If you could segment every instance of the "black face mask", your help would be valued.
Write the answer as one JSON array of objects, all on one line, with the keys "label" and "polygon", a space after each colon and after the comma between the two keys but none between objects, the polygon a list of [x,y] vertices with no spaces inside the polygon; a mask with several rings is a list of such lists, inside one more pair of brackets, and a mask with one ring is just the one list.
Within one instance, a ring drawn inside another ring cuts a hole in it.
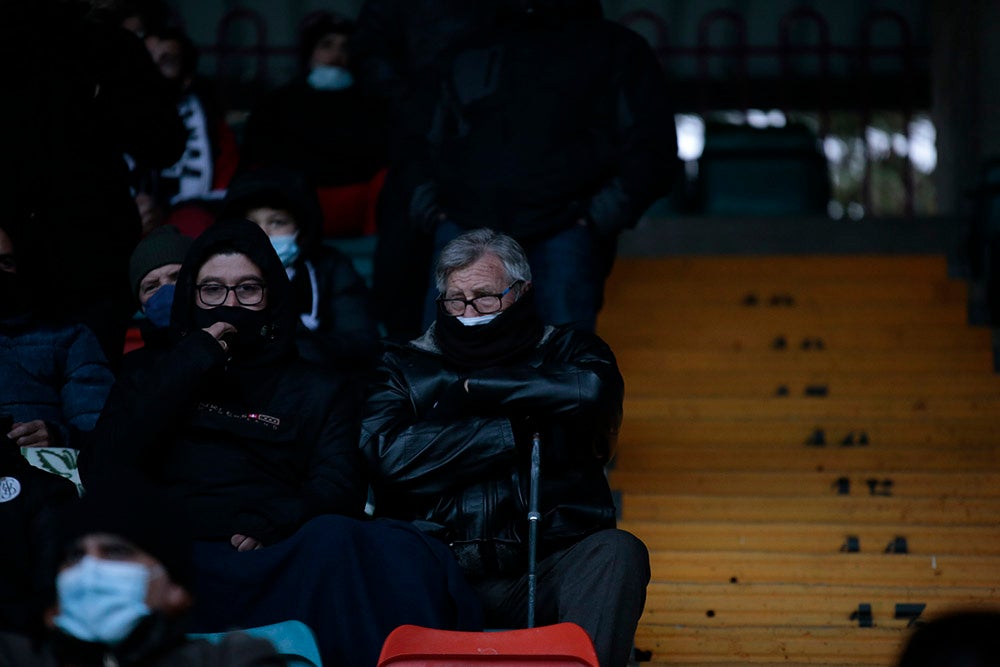
[{"label": "black face mask", "polygon": [[486,324],[477,326],[464,326],[456,317],[445,314],[439,310],[436,320],[435,335],[444,356],[458,365],[469,368],[480,368],[508,363],[536,345],[544,332],[544,326],[535,310],[533,292],[528,291],[493,320]]},{"label": "black face mask", "polygon": [[251,359],[260,354],[268,344],[276,338],[276,330],[266,310],[257,311],[235,306],[218,306],[210,309],[194,308],[193,321],[196,327],[204,329],[219,321],[231,324],[237,329],[236,334],[230,334],[224,337],[234,358],[244,358]]}]

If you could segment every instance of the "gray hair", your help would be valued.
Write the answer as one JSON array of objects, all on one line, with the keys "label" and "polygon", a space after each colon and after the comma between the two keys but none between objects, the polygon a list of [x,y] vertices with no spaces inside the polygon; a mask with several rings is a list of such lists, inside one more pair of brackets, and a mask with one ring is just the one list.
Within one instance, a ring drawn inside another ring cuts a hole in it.
[{"label": "gray hair", "polygon": [[435,276],[436,287],[441,294],[445,293],[449,276],[455,271],[466,267],[488,254],[494,254],[501,262],[507,275],[507,282],[523,281],[525,283],[531,282],[531,270],[524,250],[513,238],[488,228],[481,228],[463,233],[445,245],[440,254],[436,265]]}]

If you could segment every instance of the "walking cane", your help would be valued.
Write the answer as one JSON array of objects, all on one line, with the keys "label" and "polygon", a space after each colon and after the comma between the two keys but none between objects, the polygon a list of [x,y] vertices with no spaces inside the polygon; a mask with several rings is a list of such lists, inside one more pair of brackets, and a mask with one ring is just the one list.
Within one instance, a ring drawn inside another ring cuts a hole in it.
[{"label": "walking cane", "polygon": [[541,517],[538,509],[539,501],[540,453],[540,436],[537,432],[532,435],[532,447],[530,461],[529,484],[528,539],[528,560],[527,597],[528,605],[527,627],[532,629],[535,624],[536,588],[536,561],[538,530],[538,524]]}]

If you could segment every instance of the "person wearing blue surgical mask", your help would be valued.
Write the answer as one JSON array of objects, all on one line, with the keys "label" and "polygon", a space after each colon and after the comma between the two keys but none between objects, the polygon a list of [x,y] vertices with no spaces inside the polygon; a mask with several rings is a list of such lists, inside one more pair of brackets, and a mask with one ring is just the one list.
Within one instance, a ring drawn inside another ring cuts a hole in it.
[{"label": "person wearing blue surgical mask", "polygon": [[130,283],[138,302],[141,315],[137,325],[145,344],[157,344],[162,343],[169,325],[175,284],[184,258],[193,241],[171,225],[164,225],[153,230],[135,248],[129,262]]},{"label": "person wearing blue surgical mask", "polygon": [[343,90],[351,87],[354,83],[353,75],[348,68],[348,35],[343,32],[331,32],[322,36],[315,45],[310,59],[310,70],[307,81],[314,89],[332,91]]},{"label": "person wearing blue surgical mask", "polygon": [[55,572],[55,600],[40,616],[46,632],[33,636],[0,633],[0,665],[45,665],[53,667],[83,667],[99,665],[177,667],[189,665],[223,664],[235,667],[275,667],[286,664],[268,641],[232,632],[218,644],[186,637],[188,614],[194,602],[192,591],[194,575],[191,538],[183,515],[174,504],[153,497],[136,482],[124,480],[116,491],[99,490],[58,510],[50,528],[59,546],[50,566]]},{"label": "person wearing blue surgical mask", "polygon": [[[260,98],[251,110],[246,123],[241,147],[239,172],[262,167],[279,165],[301,172],[313,186],[325,190],[371,183],[388,162],[388,108],[384,102],[372,96],[369,91],[356,84],[350,52],[354,23],[331,12],[320,11],[311,14],[301,23],[298,44],[298,71],[295,77]],[[328,223],[349,235],[359,223],[354,214],[328,206],[325,210]]]},{"label": "person wearing blue surgical mask", "polygon": [[300,173],[278,167],[268,167],[241,173],[232,181],[221,211],[224,217],[243,218],[255,223],[268,237],[292,285],[297,316],[296,342],[300,356],[309,361],[341,370],[364,372],[374,367],[377,355],[378,333],[366,284],[345,254],[323,243],[321,213],[315,192]]}]

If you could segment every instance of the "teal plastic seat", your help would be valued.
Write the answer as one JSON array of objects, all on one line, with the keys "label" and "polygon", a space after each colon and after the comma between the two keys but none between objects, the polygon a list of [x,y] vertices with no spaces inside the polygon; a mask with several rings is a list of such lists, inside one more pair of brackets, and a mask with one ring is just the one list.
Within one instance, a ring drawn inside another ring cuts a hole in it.
[{"label": "teal plastic seat", "polygon": [[[270,641],[280,656],[285,659],[288,667],[323,667],[314,633],[305,623],[295,620],[290,620],[274,624],[231,631],[243,633]],[[216,644],[230,632],[218,633],[192,633],[187,636],[193,639],[205,639]]]}]

